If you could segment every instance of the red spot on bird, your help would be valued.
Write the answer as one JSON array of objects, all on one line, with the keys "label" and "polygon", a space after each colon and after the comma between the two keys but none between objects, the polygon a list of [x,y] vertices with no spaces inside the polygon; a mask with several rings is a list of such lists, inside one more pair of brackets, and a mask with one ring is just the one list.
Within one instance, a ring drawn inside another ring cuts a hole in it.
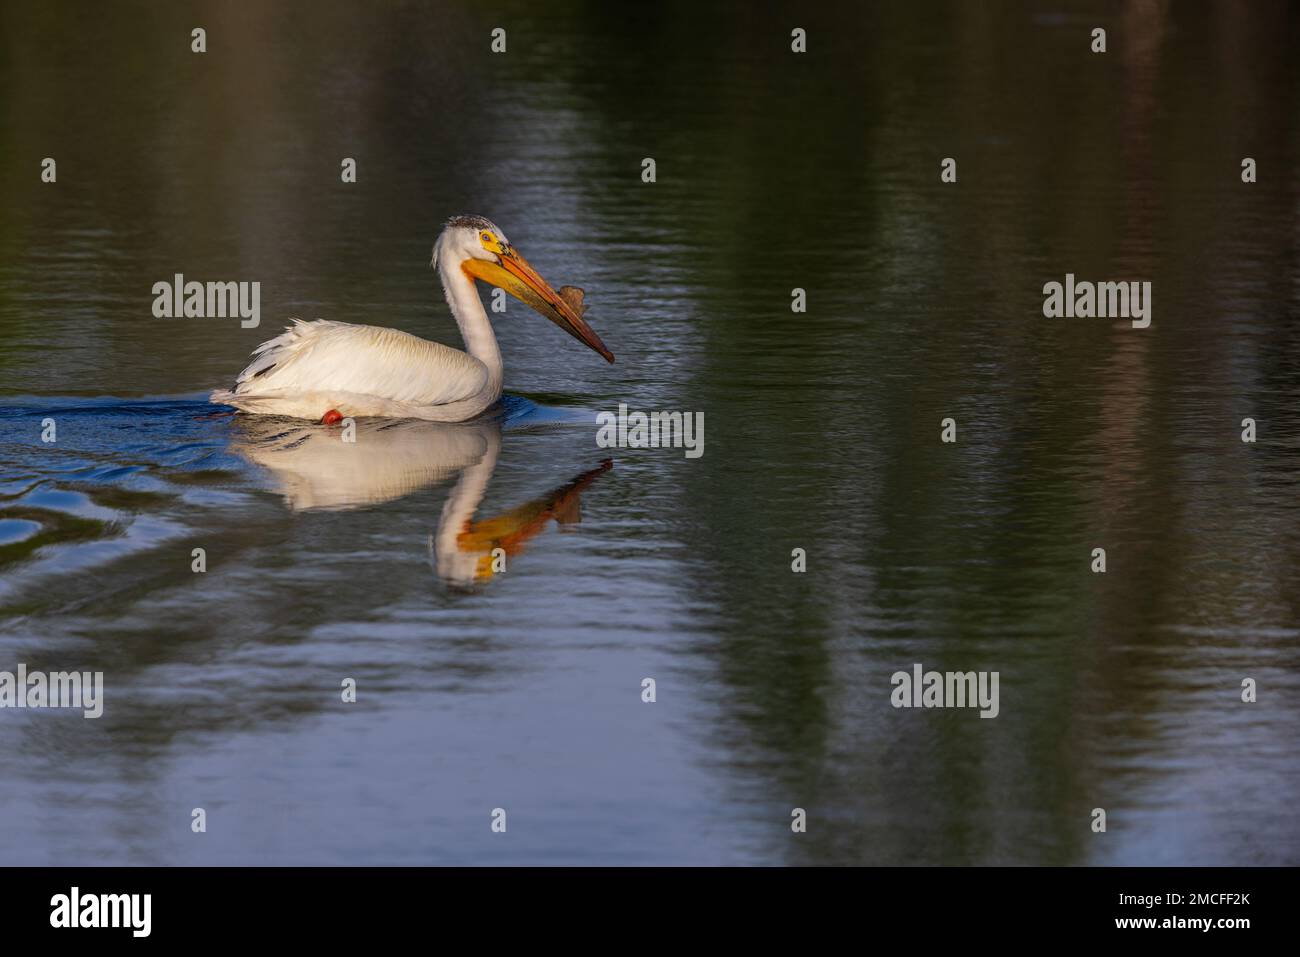
[{"label": "red spot on bird", "polygon": [[340,422],[343,418],[342,414],[337,409],[329,409],[321,419],[321,423],[325,425],[332,425]]}]

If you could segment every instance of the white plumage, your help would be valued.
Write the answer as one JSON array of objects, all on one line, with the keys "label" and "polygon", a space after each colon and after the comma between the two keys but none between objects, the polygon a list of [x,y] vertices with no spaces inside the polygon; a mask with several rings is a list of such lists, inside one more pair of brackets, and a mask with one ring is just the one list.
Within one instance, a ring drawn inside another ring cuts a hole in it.
[{"label": "white plumage", "polygon": [[449,306],[467,345],[467,353],[393,329],[323,320],[307,322],[296,318],[283,334],[261,344],[231,390],[215,390],[209,400],[251,413],[333,421],[340,417],[376,416],[450,422],[467,420],[482,413],[500,398],[504,374],[499,347],[474,283],[477,278],[507,290],[612,362],[613,357],[570,302],[558,295],[511,246],[498,227],[480,216],[458,216],[450,220],[435,243],[432,263],[439,274]]},{"label": "white plumage", "polygon": [[[251,412],[319,419],[326,411],[334,409],[346,416],[377,416],[419,418],[447,421],[448,406],[459,415],[459,406],[483,392],[490,375],[483,362],[459,350],[393,329],[323,320],[307,322],[297,319],[283,334],[260,345],[253,353],[255,358],[238,376],[233,391],[214,391],[210,400]],[[500,396],[483,397],[488,405]]]}]

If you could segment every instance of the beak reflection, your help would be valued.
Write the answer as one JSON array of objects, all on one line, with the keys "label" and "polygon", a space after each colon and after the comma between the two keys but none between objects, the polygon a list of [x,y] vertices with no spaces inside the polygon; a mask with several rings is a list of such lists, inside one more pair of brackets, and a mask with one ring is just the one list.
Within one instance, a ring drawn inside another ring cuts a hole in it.
[{"label": "beak reflection", "polygon": [[412,420],[361,419],[356,422],[356,444],[340,442],[336,429],[258,416],[241,416],[232,422],[231,452],[266,471],[289,507],[295,511],[350,510],[396,500],[440,483],[454,480],[434,532],[429,536],[431,561],[437,574],[449,584],[468,588],[492,580],[506,562],[521,554],[526,544],[545,530],[552,520],[563,530],[581,521],[580,495],[614,465],[607,459],[554,489],[496,515],[478,520],[474,518],[487,492],[500,453],[503,431],[500,419],[455,424]]}]

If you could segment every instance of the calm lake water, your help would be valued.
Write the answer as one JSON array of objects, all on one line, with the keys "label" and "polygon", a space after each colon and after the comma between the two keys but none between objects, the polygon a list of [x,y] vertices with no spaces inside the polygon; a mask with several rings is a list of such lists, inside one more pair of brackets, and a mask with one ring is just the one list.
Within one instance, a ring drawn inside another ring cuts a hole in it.
[{"label": "calm lake water", "polygon": [[[104,671],[105,714],[0,709],[0,864],[560,863],[669,864],[1294,864],[1300,861],[1300,608],[1300,108],[1300,14],[1283,3],[965,4],[635,10],[596,3],[419,5],[4,4],[0,32],[0,669]],[[497,324],[510,396],[489,418],[462,426],[361,421],[355,447],[323,425],[232,416],[206,402],[291,315],[391,326],[460,346],[428,258],[442,221],[460,211],[489,215],[548,280],[585,287],[591,323],[619,359],[611,367],[513,300]],[[1153,282],[1151,327],[1106,319],[1043,318],[1043,284],[1066,275]],[[598,448],[593,414],[623,402],[633,409],[704,411],[706,451]],[[194,280],[260,281],[262,321],[153,318],[151,287],[179,272]],[[924,668],[1000,673],[1000,714],[891,707],[892,674]],[[1092,27],[1108,29],[1107,53],[1089,52]],[[808,53],[790,52],[792,27],[808,30]],[[939,182],[941,158],[957,159],[957,183]],[[1258,161],[1258,183],[1240,181],[1244,156]],[[193,27],[207,29],[207,53],[190,52]],[[488,568],[495,545],[510,554],[504,574]],[[505,55],[488,50],[496,26],[508,30]],[[357,183],[340,182],[342,158],[357,160]],[[507,810],[508,833],[491,833],[492,809]],[[45,156],[57,159],[57,183],[39,180]],[[791,833],[794,807],[807,810],[808,833]],[[956,420],[957,443],[939,441],[944,417]],[[1258,442],[1241,442],[1243,418],[1257,420]]]}]

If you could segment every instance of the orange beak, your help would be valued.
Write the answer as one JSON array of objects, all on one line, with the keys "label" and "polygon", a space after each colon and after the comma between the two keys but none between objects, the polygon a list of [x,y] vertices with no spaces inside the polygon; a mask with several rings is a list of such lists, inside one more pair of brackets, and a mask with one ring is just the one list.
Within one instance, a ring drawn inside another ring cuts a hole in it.
[{"label": "orange beak", "polygon": [[497,261],[470,258],[461,265],[467,274],[501,288],[531,307],[610,362],[615,362],[614,357],[598,336],[572,306],[553,289],[512,246],[499,253]]}]

